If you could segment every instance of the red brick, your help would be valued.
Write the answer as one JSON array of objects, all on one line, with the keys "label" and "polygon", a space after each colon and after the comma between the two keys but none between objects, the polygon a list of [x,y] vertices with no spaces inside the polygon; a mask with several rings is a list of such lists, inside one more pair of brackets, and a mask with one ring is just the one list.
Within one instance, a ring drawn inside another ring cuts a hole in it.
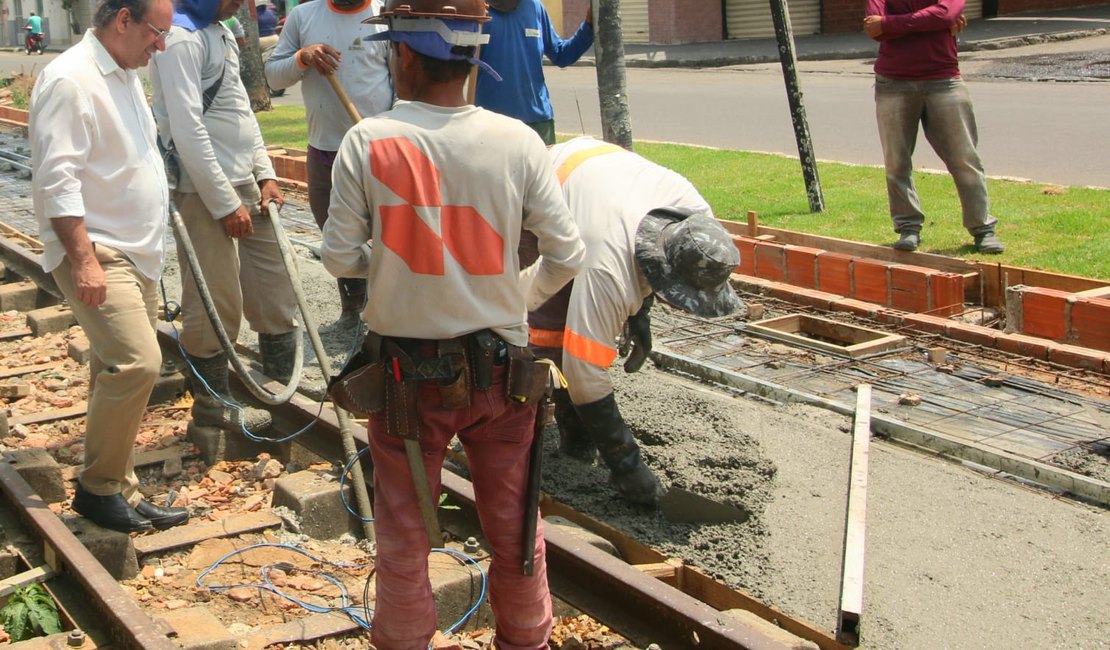
[{"label": "red brick", "polygon": [[884,262],[868,259],[855,259],[852,266],[853,288],[852,297],[883,305],[890,305],[890,290],[889,278],[890,272],[890,265]]},{"label": "red brick", "polygon": [[917,330],[937,334],[945,334],[947,330],[948,320],[944,318],[925,314],[917,314],[911,313],[905,315],[903,321],[904,326]]},{"label": "red brick", "polygon": [[1110,353],[1072,345],[1053,343],[1048,348],[1049,361],[1062,365],[1091,370],[1098,372],[1110,372],[1107,368],[1110,363]]},{"label": "red brick", "polygon": [[890,278],[891,306],[908,312],[923,313],[930,311],[930,276],[936,273],[933,269],[909,265],[896,265],[891,267]]},{"label": "red brick", "polygon": [[908,314],[902,311],[888,308],[880,308],[876,311],[875,318],[880,322],[889,325],[899,327],[903,325]]},{"label": "red brick", "polygon": [[740,263],[736,270],[736,273],[751,276],[755,276],[755,240],[733,234],[732,239],[740,254]]},{"label": "red brick", "polygon": [[816,248],[788,245],[786,249],[786,280],[793,285],[812,289],[817,287],[817,256],[825,251]]},{"label": "red brick", "polygon": [[785,266],[785,246],[761,241],[756,243],[755,258],[755,274],[761,278],[777,281],[784,281],[786,277]]},{"label": "red brick", "polygon": [[270,158],[276,174],[278,178],[284,178],[286,177],[284,168],[285,162],[284,156],[271,154]]},{"label": "red brick", "polygon": [[1070,299],[1074,294],[1059,290],[1035,287],[1027,287],[1021,290],[1022,308],[1022,333],[1034,336],[1060,341],[1067,337],[1068,325],[1067,313]]},{"label": "red brick", "polygon": [[1110,300],[1094,298],[1085,298],[1072,303],[1071,318],[1071,334],[1081,346],[1103,350],[1110,350]]},{"label": "red brick", "polygon": [[296,158],[290,160],[286,167],[290,178],[294,180],[305,181],[307,180],[306,158]]},{"label": "red brick", "polygon": [[964,279],[961,274],[937,272],[930,277],[930,314],[938,316],[951,316],[962,312],[964,304]]},{"label": "red brick", "polygon": [[831,308],[838,311],[844,311],[868,318],[875,318],[876,314],[880,307],[872,303],[857,300],[849,298],[842,298],[832,303]]},{"label": "red brick", "polygon": [[818,272],[818,278],[817,289],[827,292],[845,296],[851,296],[852,279],[851,268],[854,258],[850,256],[826,251],[817,256]]},{"label": "red brick", "polygon": [[990,328],[954,321],[949,321],[946,330],[946,334],[950,338],[975,344],[985,347],[995,347],[997,339],[1000,335],[998,331]]},{"label": "red brick", "polygon": [[1052,344],[1049,340],[1022,334],[1000,334],[996,342],[996,348],[1008,352],[1042,360],[1048,360],[1048,346]]}]

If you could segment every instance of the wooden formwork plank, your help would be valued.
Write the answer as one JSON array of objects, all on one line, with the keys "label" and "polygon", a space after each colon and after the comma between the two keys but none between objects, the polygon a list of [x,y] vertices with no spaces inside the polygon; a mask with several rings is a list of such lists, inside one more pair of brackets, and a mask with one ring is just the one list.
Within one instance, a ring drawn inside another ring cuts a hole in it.
[{"label": "wooden formwork plank", "polygon": [[859,645],[859,629],[863,608],[863,599],[866,529],[866,509],[870,440],[871,385],[861,383],[857,388],[857,397],[852,434],[850,462],[850,479],[848,489],[843,552],[840,596],[837,621],[837,641],[854,646]]},{"label": "wooden formwork plank", "polygon": [[163,552],[185,546],[190,546],[208,539],[235,536],[281,526],[282,522],[280,518],[268,511],[260,511],[233,516],[217,521],[174,528],[151,535],[141,536],[134,539],[134,546],[137,554],[144,555]]}]

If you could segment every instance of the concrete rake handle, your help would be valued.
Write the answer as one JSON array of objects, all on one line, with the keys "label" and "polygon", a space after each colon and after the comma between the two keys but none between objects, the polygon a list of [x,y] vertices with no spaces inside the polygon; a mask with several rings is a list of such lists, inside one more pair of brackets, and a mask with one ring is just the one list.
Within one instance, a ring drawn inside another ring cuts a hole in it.
[{"label": "concrete rake handle", "polygon": [[359,123],[362,119],[357,109],[352,102],[337,78],[335,76],[333,72],[325,75],[349,115],[355,124]]}]

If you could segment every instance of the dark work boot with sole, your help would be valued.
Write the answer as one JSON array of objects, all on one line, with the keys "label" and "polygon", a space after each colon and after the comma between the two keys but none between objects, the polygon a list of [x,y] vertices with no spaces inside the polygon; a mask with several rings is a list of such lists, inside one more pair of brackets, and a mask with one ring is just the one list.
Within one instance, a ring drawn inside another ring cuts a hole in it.
[{"label": "dark work boot with sole", "polygon": [[300,329],[280,334],[259,334],[259,348],[264,374],[283,383],[288,383],[292,375],[295,363],[296,343],[296,337],[301,335]]},{"label": "dark work boot with sole", "polygon": [[136,512],[148,519],[155,528],[162,530],[187,523],[190,517],[187,508],[160,507],[145,500],[141,500],[135,507]]},{"label": "dark work boot with sole", "polygon": [[194,402],[192,408],[192,419],[197,426],[215,427],[233,433],[239,433],[244,427],[252,433],[259,433],[269,428],[272,419],[268,411],[239,404],[230,393],[228,361],[226,355],[220,354],[208,359],[186,355],[193,372],[191,379]]},{"label": "dark work boot with sole", "polygon": [[642,460],[640,450],[630,430],[619,413],[614,396],[611,392],[605,398],[589,404],[575,406],[576,411],[590,432],[603,460],[611,472],[611,482],[628,502],[655,507],[665,492],[658,479]]},{"label": "dark work boot with sole", "polygon": [[367,294],[367,280],[363,278],[338,278],[337,281],[340,299],[341,314],[337,325],[347,328],[353,327],[358,323],[361,312],[365,305]]}]

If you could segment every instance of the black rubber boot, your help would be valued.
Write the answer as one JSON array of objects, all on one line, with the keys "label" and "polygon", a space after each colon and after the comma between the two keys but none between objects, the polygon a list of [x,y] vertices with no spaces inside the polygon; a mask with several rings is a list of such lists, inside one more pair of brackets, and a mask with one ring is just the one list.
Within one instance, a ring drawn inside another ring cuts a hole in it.
[{"label": "black rubber boot", "polygon": [[339,324],[350,327],[355,325],[359,320],[360,314],[365,304],[367,296],[367,280],[362,278],[337,278],[341,309]]},{"label": "black rubber boot", "polygon": [[291,377],[295,365],[296,337],[300,335],[299,329],[281,334],[259,334],[259,349],[263,366],[262,370],[264,374],[283,383],[288,383]]},{"label": "black rubber boot", "polygon": [[640,505],[657,506],[664,491],[657,478],[643,462],[640,450],[630,430],[619,413],[614,394],[609,395],[595,402],[574,407],[596,444],[602,459],[611,471],[611,481],[626,500]]},{"label": "black rubber boot", "polygon": [[597,458],[597,447],[589,431],[579,416],[570,400],[569,393],[566,389],[558,389],[553,392],[554,411],[555,419],[559,429],[559,439],[558,454],[587,463],[591,463]]},{"label": "black rubber boot", "polygon": [[[229,432],[241,432],[243,427],[253,433],[258,433],[268,428],[272,421],[270,414],[264,410],[242,405],[235,401],[231,395],[229,384],[229,369],[226,355],[220,354],[207,359],[186,355],[193,373],[191,378],[194,401],[192,408],[192,419],[197,425],[219,428]],[[212,392],[219,396],[213,396]]]},{"label": "black rubber boot", "polygon": [[190,516],[186,508],[160,507],[142,499],[135,507],[135,511],[149,520],[154,527],[160,530],[164,530],[176,526],[184,524],[189,520]]},{"label": "black rubber boot", "polygon": [[121,494],[105,496],[94,495],[86,491],[78,481],[72,505],[74,511],[98,525],[108,529],[126,533],[149,530],[153,527],[153,523],[130,506]]}]

